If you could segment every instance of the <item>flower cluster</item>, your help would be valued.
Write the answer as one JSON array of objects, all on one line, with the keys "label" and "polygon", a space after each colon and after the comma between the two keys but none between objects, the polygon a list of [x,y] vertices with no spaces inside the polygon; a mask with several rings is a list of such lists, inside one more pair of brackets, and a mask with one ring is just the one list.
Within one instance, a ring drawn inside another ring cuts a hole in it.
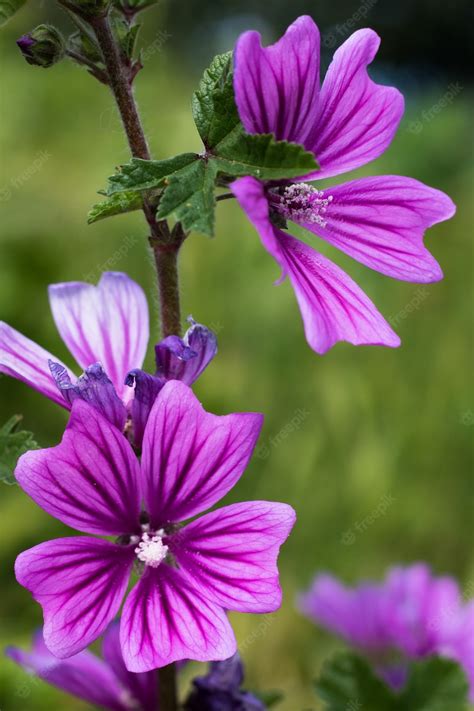
[{"label": "flower cluster", "polygon": [[314,621],[345,639],[348,643],[365,655],[379,675],[396,690],[403,688],[408,676],[411,662],[434,655],[442,656],[458,661],[464,668],[471,685],[471,697],[474,701],[474,601],[463,605],[459,585],[450,577],[434,578],[425,564],[416,564],[406,568],[397,567],[390,570],[382,583],[366,581],[353,588],[347,588],[330,575],[317,575],[309,591],[300,597],[299,606],[302,612]]}]

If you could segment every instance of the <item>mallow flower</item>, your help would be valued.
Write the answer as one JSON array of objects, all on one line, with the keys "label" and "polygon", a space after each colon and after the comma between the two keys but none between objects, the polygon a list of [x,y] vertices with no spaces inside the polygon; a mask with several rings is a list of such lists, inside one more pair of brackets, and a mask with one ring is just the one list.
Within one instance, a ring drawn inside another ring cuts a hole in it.
[{"label": "mallow flower", "polygon": [[[128,671],[145,672],[186,658],[201,661],[225,660],[236,652],[236,641],[225,611],[268,613],[280,607],[281,593],[276,562],[280,546],[287,538],[296,518],[293,509],[286,504],[261,501],[233,504],[195,518],[217,503],[239,480],[252,454],[262,425],[262,415],[249,413],[218,416],[207,413],[186,384],[170,380],[157,395],[145,428],[141,463],[126,437],[94,408],[83,400],[74,401],[69,422],[60,445],[53,448],[28,452],[20,458],[15,474],[19,485],[47,512],[78,531],[91,535],[64,538],[39,544],[18,556],[15,567],[17,579],[43,607],[45,644],[58,658],[67,658],[81,651],[99,637],[117,614],[125,597],[120,626],[121,650]],[[135,567],[140,578],[127,596],[131,573]],[[113,541],[91,536],[115,537]]]},{"label": "mallow flower", "polygon": [[213,662],[207,675],[195,678],[193,682],[194,689],[184,706],[184,711],[266,711],[266,707],[261,700],[251,693],[242,689],[244,678],[244,668],[240,656],[237,652],[233,657],[221,662]]},{"label": "mallow flower", "polygon": [[138,674],[131,673],[126,669],[121,652],[118,623],[114,622],[106,630],[102,645],[102,659],[86,649],[67,659],[61,660],[54,656],[44,644],[42,629],[35,634],[31,651],[25,651],[16,647],[8,647],[6,654],[29,673],[58,688],[92,705],[112,711],[158,711],[158,680],[156,672],[149,672]]},{"label": "mallow flower", "polygon": [[71,282],[49,285],[49,297],[52,314],[61,337],[78,364],[86,372],[78,378],[57,358],[4,322],[0,322],[0,372],[21,380],[61,406],[70,409],[75,400],[82,399],[94,406],[118,428],[123,429],[130,414],[133,422],[135,442],[140,445],[147,418],[156,396],[167,380],[178,379],[190,385],[198,378],[217,352],[216,336],[209,330],[191,320],[191,325],[183,339],[173,336],[166,338],[155,347],[157,371],[154,376],[141,371],[149,340],[149,314],[145,295],[141,287],[124,273],[104,272],[97,286],[82,282]]},{"label": "mallow flower", "polygon": [[380,583],[371,581],[363,582],[354,588],[347,588],[331,575],[323,574],[316,577],[309,591],[300,596],[299,609],[313,621],[340,636],[367,658],[381,678],[397,691],[406,684],[411,662],[435,655],[442,656],[458,661],[473,682],[473,643],[468,638],[472,634],[474,618],[470,625],[465,623],[469,616],[468,608],[464,607],[457,581],[449,577],[433,577],[427,564],[419,563],[406,568],[398,567],[390,569],[384,581]]},{"label": "mallow flower", "polygon": [[372,344],[396,347],[401,341],[367,296],[347,274],[324,256],[286,231],[288,220],[306,229],[368,267],[393,278],[418,283],[434,282],[443,278],[439,265],[423,244],[424,232],[429,226],[452,217],[456,207],[447,195],[414,179],[395,175],[360,178],[329,188],[319,189],[307,181],[328,178],[360,167],[380,156],[390,144],[403,114],[404,101],[397,89],[373,82],[366,71],[380,45],[380,39],[372,29],[362,29],[352,34],[336,52],[321,87],[319,78],[320,50],[319,30],[311,17],[303,16],[296,20],[276,44],[263,49],[258,32],[247,32],[239,38],[235,51],[234,87],[237,106],[244,127],[250,133],[272,133],[278,139],[299,143],[315,156],[322,170],[296,180],[279,182],[263,182],[251,177],[240,178],[231,185],[231,189],[259,234],[263,245],[282,269],[282,278],[289,277],[299,304],[309,345],[318,353],[324,353],[338,341],[347,341],[355,345]]}]

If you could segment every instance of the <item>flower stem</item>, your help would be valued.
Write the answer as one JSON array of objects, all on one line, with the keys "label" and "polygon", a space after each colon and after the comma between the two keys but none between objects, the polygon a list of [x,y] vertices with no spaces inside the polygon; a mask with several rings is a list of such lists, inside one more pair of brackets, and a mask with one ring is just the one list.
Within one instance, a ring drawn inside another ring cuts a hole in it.
[{"label": "flower stem", "polygon": [[[164,337],[171,335],[181,335],[181,319],[177,262],[179,249],[184,239],[180,225],[171,232],[166,221],[156,219],[156,210],[145,194],[143,198],[143,211],[150,230],[149,241],[154,253],[158,282],[161,324]],[[108,16],[91,17],[89,21],[102,53],[108,76],[108,82],[112,91],[120,113],[132,156],[150,161],[151,156],[132,89],[132,77],[122,58],[117,42],[112,30]]]},{"label": "flower stem", "polygon": [[174,663],[167,666],[161,667],[158,671],[159,695],[159,711],[177,711],[178,707],[178,702],[176,666]]}]

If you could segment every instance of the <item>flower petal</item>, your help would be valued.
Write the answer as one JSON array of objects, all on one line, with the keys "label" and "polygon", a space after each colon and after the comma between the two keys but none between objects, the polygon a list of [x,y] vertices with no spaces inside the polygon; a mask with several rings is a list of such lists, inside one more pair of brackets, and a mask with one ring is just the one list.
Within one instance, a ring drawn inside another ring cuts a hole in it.
[{"label": "flower petal", "polygon": [[313,126],[316,113],[319,89],[320,41],[319,30],[310,16],[301,16],[290,26],[283,37],[275,44],[266,48],[262,47],[260,34],[256,32],[246,32],[238,40],[235,52],[235,72],[234,83],[236,100],[242,122],[249,133],[273,133],[278,140],[286,140],[304,144]]},{"label": "flower petal", "polygon": [[108,535],[120,535],[139,531],[139,519],[141,498],[139,465],[136,457],[126,438],[91,406],[80,399],[74,403],[70,420],[60,445],[53,448],[27,452],[19,460],[15,475],[21,487],[46,511],[68,525],[84,532]]},{"label": "flower petal", "polygon": [[170,522],[178,522],[190,517],[210,507],[224,496],[236,483],[245,469],[255,446],[262,424],[262,416],[254,413],[233,414],[225,416],[217,416],[206,412],[189,387],[178,381],[169,381],[160,392],[150,415],[144,436],[142,462],[142,472],[145,479],[145,494],[146,508],[150,515],[152,528],[159,528]]},{"label": "flower petal", "polygon": [[[48,360],[57,360],[55,357],[34,342],[27,338],[4,322],[0,322],[0,372],[24,382],[61,406],[67,408],[67,404],[57,387],[49,369]],[[70,378],[76,377],[66,367],[61,364]]]},{"label": "flower petal", "polygon": [[314,118],[313,130],[305,143],[306,148],[314,153],[322,169],[311,175],[313,179],[325,178],[355,169],[373,160],[382,154],[390,144],[397,129],[404,110],[403,96],[395,88],[377,84],[370,79],[366,68],[374,59],[380,44],[380,38],[372,29],[361,29],[351,35],[336,52],[324,80],[319,99],[317,113]]},{"label": "flower petal", "polygon": [[134,396],[131,405],[131,411],[133,426],[134,443],[137,447],[141,447],[145,430],[149,415],[158,394],[166,383],[166,379],[151,375],[139,369],[136,369],[129,372],[126,379],[126,384],[130,387],[134,387]]},{"label": "flower petal", "polygon": [[455,213],[455,206],[447,195],[413,179],[400,176],[381,176],[356,180],[328,189],[325,193],[333,198],[324,215],[325,226],[296,220],[300,225],[313,232],[367,266],[391,277],[417,283],[437,282],[443,276],[439,265],[423,244],[423,237],[426,229],[437,223],[450,218]]},{"label": "flower petal", "polygon": [[223,609],[209,602],[200,592],[194,583],[180,570],[163,564],[158,568],[149,568],[129,595],[123,609],[121,625],[121,640],[124,659],[130,672],[143,672],[170,664],[175,661],[186,659],[201,661],[225,660],[236,652],[236,644],[234,634]]},{"label": "flower petal", "polygon": [[369,299],[348,275],[327,259],[303,243],[275,227],[270,221],[269,208],[263,185],[253,178],[242,178],[231,185],[232,190],[259,233],[264,247],[275,258],[291,281],[302,313],[307,341],[317,353],[323,354],[338,341],[347,341],[355,345],[382,345],[396,348],[401,341]]},{"label": "flower petal", "polygon": [[133,548],[119,546],[109,542],[86,537],[75,537],[55,540],[43,543],[19,555],[15,565],[15,571],[18,582],[32,593],[35,600],[42,605],[44,614],[44,640],[49,650],[58,658],[67,658],[84,649],[102,634],[118,611],[126,590],[134,558]]},{"label": "flower petal", "polygon": [[215,334],[203,325],[197,323],[190,317],[191,326],[187,331],[183,339],[174,336],[170,336],[159,343],[155,348],[157,367],[157,374],[169,380],[179,380],[191,386],[207,367],[217,353],[217,340]]},{"label": "flower petal", "polygon": [[51,654],[43,642],[42,631],[35,639],[33,651],[29,652],[13,647],[7,648],[6,655],[29,672],[34,674],[46,682],[90,704],[114,711],[126,711],[127,707],[119,701],[123,692],[116,678],[107,665],[90,652],[86,650],[66,660],[61,660]]},{"label": "flower petal", "polygon": [[103,646],[103,655],[105,660],[116,676],[122,685],[129,693],[133,699],[139,703],[139,708],[143,711],[156,711],[158,699],[158,677],[155,671],[139,674],[129,672],[126,667],[123,657],[120,641],[120,624],[118,621],[111,624],[104,635]]},{"label": "flower petal", "polygon": [[86,369],[85,373],[73,383],[66,369],[58,363],[50,361],[49,365],[51,373],[59,389],[67,403],[71,406],[76,399],[81,399],[95,407],[101,414],[120,430],[124,428],[127,416],[127,412],[122,401],[118,396],[113,385],[100,364],[95,364]]},{"label": "flower petal", "polygon": [[142,366],[149,338],[149,324],[148,307],[142,288],[122,272],[105,272],[97,286],[79,282],[73,282],[51,285],[49,289],[50,303],[55,321],[62,338],[80,365],[84,369],[97,362],[101,363],[120,396],[124,398],[131,393],[124,384],[127,373],[131,370]]},{"label": "flower petal", "polygon": [[296,519],[295,511],[286,504],[262,501],[255,501],[231,505],[205,515],[190,524],[170,538],[171,549],[180,566],[195,577],[208,597],[227,609],[244,612],[261,613],[273,612],[280,607],[281,599],[277,561],[280,547],[287,538]]}]

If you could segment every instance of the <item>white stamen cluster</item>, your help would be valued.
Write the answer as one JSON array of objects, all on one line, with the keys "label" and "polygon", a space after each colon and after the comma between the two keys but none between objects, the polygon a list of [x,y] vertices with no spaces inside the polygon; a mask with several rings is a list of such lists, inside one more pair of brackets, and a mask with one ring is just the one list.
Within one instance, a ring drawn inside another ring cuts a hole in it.
[{"label": "white stamen cluster", "polygon": [[296,183],[284,188],[283,193],[279,194],[278,211],[286,218],[298,222],[302,222],[320,225],[318,226],[325,227],[327,223],[323,217],[329,205],[333,200],[333,196],[324,197],[324,191],[321,191],[306,183]]},{"label": "white stamen cluster", "polygon": [[135,553],[141,562],[154,568],[157,568],[166,557],[169,549],[163,542],[164,530],[161,529],[152,535],[147,532],[143,533],[142,537],[138,545],[135,549]]}]

